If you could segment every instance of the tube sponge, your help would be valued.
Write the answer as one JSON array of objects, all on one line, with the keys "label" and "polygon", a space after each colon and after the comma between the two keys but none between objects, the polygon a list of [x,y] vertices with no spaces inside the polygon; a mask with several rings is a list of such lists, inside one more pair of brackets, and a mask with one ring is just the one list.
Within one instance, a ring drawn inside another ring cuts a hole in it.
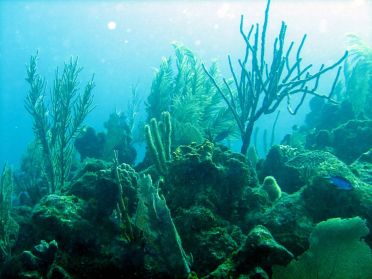
[{"label": "tube sponge", "polygon": [[162,119],[164,127],[164,146],[165,158],[168,162],[171,158],[171,137],[172,129],[171,124],[170,113],[166,111],[167,112],[162,112]]}]

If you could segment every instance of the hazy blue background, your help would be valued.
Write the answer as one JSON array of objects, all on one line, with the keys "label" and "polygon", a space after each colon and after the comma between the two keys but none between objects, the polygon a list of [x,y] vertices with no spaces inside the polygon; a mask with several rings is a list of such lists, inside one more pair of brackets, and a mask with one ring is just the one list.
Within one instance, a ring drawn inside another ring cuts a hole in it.
[{"label": "hazy blue background", "polygon": [[[82,83],[86,82],[94,72],[97,86],[94,91],[96,108],[85,122],[101,130],[110,112],[125,109],[132,86],[138,84],[139,91],[144,100],[149,93],[154,70],[160,63],[162,57],[173,54],[171,41],[181,42],[193,50],[208,64],[216,58],[224,74],[228,76],[226,55],[230,53],[235,58],[240,57],[245,48],[239,33],[240,15],[244,13],[247,29],[251,23],[262,22],[266,1],[84,1],[0,1],[0,165],[7,160],[13,165],[17,165],[27,145],[33,138],[31,120],[24,108],[24,99],[28,90],[25,80],[25,65],[31,55],[39,51],[39,72],[46,77],[49,85],[52,83],[55,68],[71,57],[79,56],[80,65],[85,66],[81,76]],[[338,59],[343,53],[346,47],[346,33],[356,33],[371,44],[371,1],[356,0],[352,1],[290,1],[272,0],[268,37],[274,37],[279,31],[281,20],[285,20],[288,25],[287,37],[299,42],[305,32],[309,36],[303,51],[304,60],[318,65],[322,62],[329,63]],[[277,129],[277,141],[295,124],[301,124],[308,107],[304,106],[297,117],[288,116],[282,112]],[[260,122],[261,131],[266,127],[271,127],[272,115]],[[323,80],[324,90],[329,90],[332,75]],[[116,22],[116,28],[110,29],[109,22]]]}]

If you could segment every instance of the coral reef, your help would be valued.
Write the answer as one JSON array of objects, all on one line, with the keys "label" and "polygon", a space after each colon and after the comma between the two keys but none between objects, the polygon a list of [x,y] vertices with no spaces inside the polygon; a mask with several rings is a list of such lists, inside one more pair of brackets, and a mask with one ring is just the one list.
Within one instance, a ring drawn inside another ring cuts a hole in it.
[{"label": "coral reef", "polygon": [[43,240],[37,245],[35,245],[31,251],[23,251],[19,256],[12,258],[12,260],[6,264],[4,268],[1,273],[2,278],[46,278],[50,279],[55,278],[69,279],[72,278],[63,268],[55,264],[54,264],[58,248],[58,243],[54,240],[49,243]]},{"label": "coral reef", "polygon": [[[82,93],[78,93],[79,68],[76,60],[70,60],[56,76],[50,96],[46,94],[45,80],[37,73],[37,57],[33,55],[27,68],[27,81],[31,88],[26,99],[26,108],[33,118],[35,140],[28,148],[15,176],[6,164],[2,173],[0,184],[0,278],[74,278],[78,279],[105,278],[241,278],[371,278],[372,214],[372,135],[367,86],[371,79],[361,80],[360,74],[370,72],[369,49],[355,43],[347,68],[344,84],[336,81],[340,73],[339,67],[329,95],[321,95],[317,92],[319,80],[325,73],[339,66],[346,56],[330,66],[323,66],[313,74],[309,72],[311,65],[303,67],[301,55],[306,36],[301,40],[293,64],[290,59],[294,44],[285,47],[286,24],[282,23],[279,34],[274,43],[272,63],[267,63],[267,36],[270,1],[268,1],[263,26],[255,25],[246,33],[242,16],[240,30],[246,46],[244,59],[238,60],[241,74],[237,75],[229,56],[231,80],[221,79],[215,63],[207,71],[200,58],[181,44],[174,44],[175,58],[164,59],[155,75],[146,105],[147,125],[135,125],[139,102],[135,87],[126,113],[112,113],[104,124],[106,131],[97,133],[92,127],[81,125],[92,107],[93,80],[89,81]],[[295,126],[279,145],[273,145],[280,103],[287,98],[288,110],[294,114],[302,106],[307,95],[316,96],[310,102],[310,111],[303,126]],[[264,130],[262,143],[267,157],[259,158],[256,151],[258,127],[254,130],[255,122],[264,114],[272,115],[276,111],[270,141],[268,131]],[[138,129],[147,145],[145,158],[135,166],[136,153],[133,132]],[[225,145],[238,129],[243,143],[239,154]],[[75,149],[80,153],[81,161],[75,160]],[[300,94],[297,104],[292,97]],[[252,137],[255,144],[248,147]],[[358,100],[356,91],[362,90]]]},{"label": "coral reef", "polygon": [[[246,213],[259,207],[261,203],[256,198],[253,188],[257,188],[257,179],[254,170],[241,154],[233,153],[225,147],[216,145],[207,141],[202,144],[194,144],[186,146],[179,146],[173,153],[173,160],[169,163],[168,172],[160,186],[168,202],[169,209],[174,213],[175,223],[183,240],[185,250],[199,257],[194,257],[192,269],[203,275],[213,270],[227,258],[229,254],[240,246],[244,237],[240,226],[243,226],[244,217]],[[266,200],[263,194],[261,199]]]},{"label": "coral reef", "polygon": [[236,278],[246,276],[249,278],[269,278],[269,274],[271,274],[271,267],[277,264],[284,265],[288,263],[293,257],[292,253],[290,252],[284,247],[276,242],[269,231],[264,226],[258,225],[251,230],[247,236],[244,244],[230,257],[214,271],[204,278]]},{"label": "coral reef", "polygon": [[303,279],[320,278],[318,279],[333,278],[355,278],[364,279],[371,278],[372,274],[370,267],[372,264],[372,255],[371,250],[362,239],[367,235],[369,231],[365,221],[358,217],[348,219],[334,218],[321,222],[317,224],[310,236],[310,249],[298,258],[294,260],[286,267],[274,267],[273,279],[278,279],[282,278],[289,279],[294,278]]},{"label": "coral reef", "polygon": [[250,191],[257,186],[257,181],[255,171],[247,162],[244,156],[234,153],[222,146],[215,145],[208,141],[200,145],[180,146],[174,151],[173,160],[169,167],[169,174],[165,179],[163,190],[166,194],[170,196],[169,205],[171,209],[176,207],[189,208],[194,205],[202,205],[212,210],[221,216],[229,220],[238,222],[240,218],[250,206],[247,200]]},{"label": "coral reef", "polygon": [[[52,266],[36,271],[42,274],[53,272],[76,278],[93,278],[97,274],[104,276],[112,274],[118,278],[125,278],[123,274],[130,274],[134,278],[183,278],[199,276],[210,278],[238,278],[242,276],[249,278],[271,278],[274,265],[286,265],[293,257],[303,254],[312,244],[307,241],[317,223],[335,217],[347,218],[357,216],[365,217],[368,225],[372,220],[371,202],[372,192],[369,185],[342,161],[328,152],[301,150],[285,146],[273,146],[261,169],[260,177],[267,179],[260,185],[254,168],[242,154],[232,152],[227,148],[207,141],[202,144],[183,145],[176,148],[167,164],[167,170],[160,178],[152,166],[139,173],[128,165],[95,160],[86,160],[84,166],[75,176],[71,184],[59,195],[46,195],[32,208],[21,206],[14,207],[13,214],[20,227],[18,240],[11,258],[5,265],[4,272],[10,272],[12,266],[22,258],[22,253],[42,240],[49,242],[55,240],[58,244],[58,251]],[[344,178],[353,185],[351,190],[338,189],[329,178],[334,176]],[[19,272],[29,272],[31,269],[20,264]],[[154,175],[157,182],[153,183],[148,174]],[[359,163],[368,161],[367,153]],[[372,243],[368,234],[365,243]],[[79,266],[82,261],[85,266],[84,270]],[[275,179],[267,176],[271,174],[275,175]],[[368,177],[368,173],[364,173],[363,178]]]},{"label": "coral reef", "polygon": [[120,163],[133,164],[136,158],[137,152],[133,146],[132,132],[129,125],[127,118],[123,113],[118,114],[116,113],[112,113],[104,124],[106,131],[97,133],[92,127],[84,127],[74,143],[76,150],[79,152],[81,160],[88,158],[102,159],[108,161],[113,161],[116,152]]}]

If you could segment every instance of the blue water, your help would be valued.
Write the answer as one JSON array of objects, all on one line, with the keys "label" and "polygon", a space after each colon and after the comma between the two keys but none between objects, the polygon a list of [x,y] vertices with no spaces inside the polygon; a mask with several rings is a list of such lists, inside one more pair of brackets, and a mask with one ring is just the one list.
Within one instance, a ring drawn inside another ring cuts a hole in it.
[{"label": "blue water", "polygon": [[[103,130],[103,122],[107,120],[109,114],[118,110],[125,110],[132,87],[137,85],[141,97],[145,100],[150,91],[152,77],[162,58],[173,54],[171,42],[178,41],[189,47],[208,64],[216,58],[224,75],[230,77],[227,67],[227,54],[231,54],[233,58],[239,58],[244,50],[239,31],[240,14],[245,14],[246,25],[262,21],[266,1],[116,1],[106,3],[99,1],[0,1],[0,166],[7,160],[16,167],[27,145],[33,138],[31,120],[24,107],[24,100],[28,89],[25,79],[25,65],[33,53],[39,52],[39,70],[51,85],[55,69],[72,56],[78,56],[80,63],[84,68],[81,77],[82,85],[95,73],[96,87],[94,91],[96,108],[85,122],[99,130]],[[279,31],[281,20],[285,20],[288,25],[287,37],[299,43],[304,32],[309,35],[303,51],[305,62],[314,63],[315,69],[322,63],[332,63],[342,55],[346,47],[346,33],[355,33],[371,44],[371,1],[274,1],[271,6],[268,35],[272,39]],[[296,117],[288,116],[283,109],[277,127],[276,138],[278,142],[295,124],[301,125],[308,109],[306,104]],[[259,122],[260,130],[271,129],[274,115],[270,115]],[[323,80],[321,89],[328,93],[333,74]]]}]

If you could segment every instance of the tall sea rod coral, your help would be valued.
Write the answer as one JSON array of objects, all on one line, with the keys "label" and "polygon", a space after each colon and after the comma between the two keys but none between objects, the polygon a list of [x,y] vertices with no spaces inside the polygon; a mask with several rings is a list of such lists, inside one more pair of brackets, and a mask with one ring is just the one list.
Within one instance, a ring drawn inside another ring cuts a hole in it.
[{"label": "tall sea rod coral", "polygon": [[[233,80],[231,82],[223,78],[224,87],[220,86],[212,74],[203,66],[204,70],[210,78],[232,113],[239,130],[242,141],[241,153],[246,154],[249,146],[254,126],[257,120],[264,114],[270,114],[276,111],[283,100],[287,100],[287,108],[290,114],[296,114],[298,110],[304,102],[306,95],[321,97],[333,102],[332,95],[340,73],[341,68],[339,66],[330,94],[324,96],[318,92],[319,78],[329,71],[340,65],[347,56],[347,52],[338,61],[331,65],[326,67],[323,65],[314,73],[309,72],[313,65],[302,66],[302,62],[301,51],[307,38],[305,33],[295,55],[295,61],[290,63],[290,57],[294,47],[294,42],[291,42],[285,50],[285,40],[287,25],[283,22],[278,36],[275,40],[272,52],[272,61],[270,64],[266,58],[266,34],[269,16],[270,0],[268,0],[265,12],[264,21],[260,37],[260,28],[259,24],[252,25],[248,32],[244,31],[244,16],[241,17],[240,28],[240,33],[244,40],[246,48],[244,58],[238,60],[240,75],[236,74],[230,55],[228,57],[229,65]],[[299,102],[295,106],[293,103],[293,96],[302,94]]]},{"label": "tall sea rod coral", "polygon": [[93,99],[92,90],[94,87],[93,77],[86,85],[82,93],[78,93],[78,88],[79,84],[78,77],[82,69],[78,64],[78,59],[72,59],[65,64],[61,74],[56,69],[54,84],[53,88],[50,92],[50,106],[48,107],[46,103],[46,84],[45,79],[40,76],[37,71],[37,62],[38,56],[36,55],[31,57],[29,65],[27,65],[27,76],[26,81],[30,84],[30,89],[25,102],[25,106],[27,110],[33,118],[33,128],[36,140],[40,143],[43,153],[43,165],[45,174],[48,179],[48,193],[54,193],[60,191],[65,183],[68,176],[71,164],[73,148],[72,142],[79,132],[83,122],[87,115],[93,108],[92,103]]}]

